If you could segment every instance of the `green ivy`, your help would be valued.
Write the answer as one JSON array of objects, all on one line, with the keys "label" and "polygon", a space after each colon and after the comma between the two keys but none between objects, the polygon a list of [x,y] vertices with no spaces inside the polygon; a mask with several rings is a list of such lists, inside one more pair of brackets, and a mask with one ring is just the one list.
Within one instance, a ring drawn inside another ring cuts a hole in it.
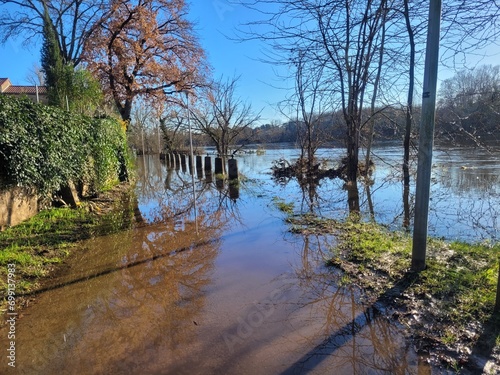
[{"label": "green ivy", "polygon": [[95,119],[85,116],[72,113],[53,107],[34,103],[26,98],[16,98],[0,95],[0,173],[8,178],[8,182],[21,186],[36,187],[43,195],[56,191],[69,180],[90,182],[94,190],[98,191],[111,182],[117,179],[119,153],[127,154],[126,149],[125,135],[118,120],[110,118]]},{"label": "green ivy", "polygon": [[115,182],[118,176],[117,174],[120,167],[120,163],[118,157],[118,152],[126,150],[126,138],[125,133],[118,122],[114,119],[110,118],[94,119],[92,126],[93,133],[92,146],[92,152],[94,167],[95,184],[98,190],[104,189],[109,185]]}]

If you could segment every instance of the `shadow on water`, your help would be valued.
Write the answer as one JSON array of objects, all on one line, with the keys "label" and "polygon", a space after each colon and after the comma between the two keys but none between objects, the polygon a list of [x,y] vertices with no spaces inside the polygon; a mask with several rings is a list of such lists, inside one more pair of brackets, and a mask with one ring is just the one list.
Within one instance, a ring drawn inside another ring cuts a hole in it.
[{"label": "shadow on water", "polygon": [[[297,263],[292,265],[293,273],[279,276],[282,284],[241,312],[235,322],[222,333],[228,351],[222,373],[234,374],[239,373],[323,374],[327,373],[344,374],[360,373],[431,374],[430,366],[413,353],[397,327],[388,323],[379,312],[383,308],[385,300],[400,295],[415,277],[410,274],[370,305],[364,304],[362,291],[354,285],[343,284],[341,271],[319,266],[327,246],[322,236],[305,236]],[[252,358],[254,363],[258,365],[259,371],[240,371],[243,358]],[[273,371],[268,371],[268,360],[274,360]]]},{"label": "shadow on water", "polygon": [[[201,215],[199,221],[203,233],[198,236],[196,244],[192,235],[193,223],[184,223],[186,231],[180,231],[170,224],[164,223],[141,227],[127,232],[99,237],[86,242],[81,252],[72,257],[67,274],[59,276],[52,284],[40,291],[38,302],[26,311],[26,316],[18,322],[16,335],[17,349],[17,359],[16,374],[103,374],[158,373],[163,368],[168,368],[169,356],[164,354],[175,350],[179,345],[196,337],[196,324],[205,305],[205,290],[212,282],[215,261],[220,250],[220,226],[215,225],[217,218],[206,218]],[[145,363],[149,364],[149,370],[142,372]],[[0,373],[7,373],[5,369],[1,363]]]},{"label": "shadow on water", "polygon": [[[373,325],[375,320],[379,315],[379,309],[383,306],[386,301],[399,297],[404,291],[418,276],[409,273],[405,278],[399,281],[391,288],[378,297],[376,301],[371,305],[364,308],[363,311],[356,314],[353,311],[353,319],[346,324],[338,328],[321,342],[304,354],[280,374],[286,375],[307,373],[320,366],[322,362],[326,360],[336,352],[341,349],[350,342],[355,340],[361,333],[364,328]],[[396,351],[396,355],[391,358],[390,356],[385,358],[384,354],[391,353],[387,351],[380,356],[387,363],[381,363],[376,367],[380,371],[387,371],[391,373],[405,373],[409,364],[404,362],[407,358]],[[373,347],[375,350],[387,344],[389,337],[384,335],[384,330],[380,330],[370,329]],[[352,355],[353,368],[355,368],[365,361],[362,356]],[[352,300],[350,305],[354,306],[357,304],[353,292],[351,292]],[[419,374],[430,373],[430,368],[425,365],[420,368],[427,368],[427,372],[419,371]],[[390,328],[387,333],[392,335]]]},{"label": "shadow on water", "polygon": [[165,257],[169,257],[185,251],[192,251],[201,246],[210,245],[209,240],[204,242],[197,243],[183,248],[179,248],[166,253],[159,254],[151,256],[151,257],[128,263],[113,268],[102,270],[96,273],[90,273],[85,276],[62,283],[49,285],[39,289],[37,289],[29,293],[22,294],[18,294],[18,296],[31,296],[40,294],[48,291],[91,280],[91,279],[103,276],[129,268],[135,267]]}]

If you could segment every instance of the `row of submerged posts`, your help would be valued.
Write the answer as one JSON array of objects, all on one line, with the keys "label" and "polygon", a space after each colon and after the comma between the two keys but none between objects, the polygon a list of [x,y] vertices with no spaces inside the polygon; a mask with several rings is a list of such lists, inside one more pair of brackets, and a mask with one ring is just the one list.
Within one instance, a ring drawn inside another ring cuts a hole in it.
[{"label": "row of submerged posts", "polygon": [[[204,157],[200,155],[195,155],[192,161],[191,155],[187,155],[182,153],[167,153],[160,155],[160,158],[166,162],[168,166],[174,169],[182,169],[185,173],[189,167],[189,173],[194,173],[193,169],[196,168],[197,174],[202,174],[204,170],[206,174],[212,172],[212,157],[208,155]],[[227,160],[227,170],[225,164],[225,158],[219,157],[218,156],[214,158],[214,173],[217,175],[226,175],[226,169],[229,180],[238,179],[238,171],[237,160],[233,158]]]}]

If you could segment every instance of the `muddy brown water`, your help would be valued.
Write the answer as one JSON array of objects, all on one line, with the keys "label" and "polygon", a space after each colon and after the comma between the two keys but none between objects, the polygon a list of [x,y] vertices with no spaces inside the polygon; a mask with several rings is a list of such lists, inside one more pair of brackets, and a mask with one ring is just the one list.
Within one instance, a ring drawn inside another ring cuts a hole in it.
[{"label": "muddy brown water", "polygon": [[130,230],[85,241],[69,260],[66,272],[50,282],[32,305],[25,309],[15,325],[15,368],[10,367],[6,354],[10,344],[6,325],[0,331],[3,354],[0,364],[1,374],[252,374],[432,374],[432,370],[415,352],[398,327],[383,317],[373,305],[366,303],[361,290],[343,279],[341,274],[324,266],[333,238],[310,236],[300,237],[288,233],[282,215],[272,203],[274,197],[290,198],[285,188],[264,183],[258,178],[245,180],[233,187],[202,175],[195,177],[196,215],[192,198],[191,176],[181,170],[171,170],[154,158],[139,160],[139,180],[137,191],[139,207],[148,224]]}]

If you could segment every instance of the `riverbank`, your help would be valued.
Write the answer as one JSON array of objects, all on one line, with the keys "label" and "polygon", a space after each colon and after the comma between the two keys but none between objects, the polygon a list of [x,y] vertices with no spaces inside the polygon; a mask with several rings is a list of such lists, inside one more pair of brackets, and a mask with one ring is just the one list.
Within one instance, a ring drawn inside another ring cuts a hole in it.
[{"label": "riverbank", "polygon": [[[75,209],[67,207],[53,208],[42,211],[32,218],[16,226],[10,228],[0,233],[0,291],[0,313],[4,313],[7,307],[9,286],[8,287],[9,271],[12,275],[15,287],[15,297],[16,309],[21,309],[30,303],[40,285],[64,269],[64,261],[78,245],[80,241],[103,234],[113,233],[130,227],[134,223],[133,186],[128,183],[121,183],[102,193],[97,197],[81,201],[79,207]],[[15,270],[14,274],[8,270]]]},{"label": "riverbank", "polygon": [[326,260],[327,265],[342,270],[344,282],[356,284],[366,291],[366,303],[380,310],[385,316],[401,325],[418,353],[435,366],[442,366],[453,371],[464,373],[498,373],[500,369],[500,316],[493,313],[497,281],[500,244],[487,242],[471,244],[430,239],[428,245],[427,269],[418,274],[410,272],[411,254],[411,236],[403,232],[392,232],[377,224],[351,221],[343,222],[306,215],[289,215],[287,219],[291,232],[302,234],[334,234],[336,243],[331,246],[331,258]]}]

